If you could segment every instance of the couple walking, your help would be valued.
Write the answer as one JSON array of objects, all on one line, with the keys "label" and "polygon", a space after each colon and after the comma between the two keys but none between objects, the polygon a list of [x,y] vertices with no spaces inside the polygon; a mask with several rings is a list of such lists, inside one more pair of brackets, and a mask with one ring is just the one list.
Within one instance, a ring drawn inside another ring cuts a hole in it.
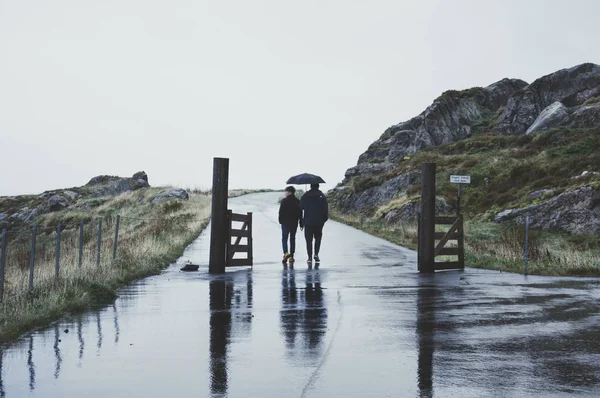
[{"label": "couple walking", "polygon": [[[308,257],[308,265],[312,264],[313,258],[313,240],[314,242],[314,261],[319,264],[320,260],[319,255],[321,243],[323,226],[328,219],[328,205],[325,196],[319,189],[319,184],[311,184],[311,190],[306,192],[299,201],[295,195],[295,188],[289,185],[285,190],[285,196],[281,203],[279,211],[279,221],[282,231],[282,244],[284,255],[282,263],[287,264],[288,260],[292,264],[294,263],[295,245],[295,239],[298,226],[304,231]],[[289,240],[289,251],[288,248],[288,238]]]}]

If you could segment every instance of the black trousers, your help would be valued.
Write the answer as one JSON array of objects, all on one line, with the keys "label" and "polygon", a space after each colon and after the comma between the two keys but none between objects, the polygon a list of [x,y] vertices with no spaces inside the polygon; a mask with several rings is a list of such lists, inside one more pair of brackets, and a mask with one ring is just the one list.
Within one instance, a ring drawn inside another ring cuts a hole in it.
[{"label": "black trousers", "polygon": [[313,256],[313,238],[314,240],[314,255],[318,256],[320,249],[322,237],[323,224],[318,226],[305,226],[304,230],[307,248],[307,253],[310,260]]}]

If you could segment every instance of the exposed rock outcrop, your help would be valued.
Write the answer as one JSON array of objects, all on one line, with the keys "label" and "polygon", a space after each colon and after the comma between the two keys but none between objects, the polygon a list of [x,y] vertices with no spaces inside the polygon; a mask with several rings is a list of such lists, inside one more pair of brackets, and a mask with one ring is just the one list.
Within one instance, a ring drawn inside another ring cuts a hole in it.
[{"label": "exposed rock outcrop", "polygon": [[69,206],[69,200],[62,196],[58,195],[53,195],[40,205],[37,208],[39,213],[46,213],[59,211],[64,209]]},{"label": "exposed rock outcrop", "polygon": [[166,200],[189,200],[189,194],[185,189],[177,188],[175,189],[171,189],[167,191],[162,192],[157,195],[152,199],[152,203],[155,203]]},{"label": "exposed rock outcrop", "polygon": [[338,190],[334,190],[335,194],[330,195],[333,205],[340,209],[343,213],[358,212],[368,212],[373,210],[379,206],[397,197],[399,193],[408,188],[418,180],[420,173],[419,171],[412,172],[399,175],[387,181],[379,186],[369,188],[361,192],[356,193],[349,187]]},{"label": "exposed rock outcrop", "polygon": [[394,166],[391,163],[385,162],[381,163],[359,163],[357,166],[350,168],[346,171],[344,180],[342,182],[343,185],[352,179],[359,176],[363,178],[367,177],[371,177],[377,175],[384,174],[392,170]]},{"label": "exposed rock outcrop", "polygon": [[484,88],[478,87],[462,91],[447,91],[439,97],[422,113],[417,117],[388,128],[379,139],[372,144],[366,152],[359,157],[358,165],[368,163],[374,164],[389,163],[393,164],[405,157],[427,147],[449,143],[470,136],[473,128],[477,123],[484,121],[506,104],[511,95],[527,86],[526,82],[516,79],[504,79]]},{"label": "exposed rock outcrop", "polygon": [[571,127],[578,128],[582,128],[594,126],[600,126],[600,103],[597,104],[586,106],[585,105],[580,107],[571,114],[569,125]]},{"label": "exposed rock outcrop", "polygon": [[8,219],[8,221],[17,222],[28,222],[33,220],[40,212],[37,207],[32,209],[26,206],[15,213],[11,215]]},{"label": "exposed rock outcrop", "polygon": [[[384,217],[385,222],[388,224],[395,224],[407,221],[413,221],[417,219],[417,215],[420,210],[420,201],[412,201],[397,209],[389,211]],[[436,214],[439,215],[451,213],[456,209],[448,203],[444,198],[436,198]]]},{"label": "exposed rock outcrop", "polygon": [[96,197],[105,196],[111,196],[120,194],[124,192],[131,191],[143,188],[149,187],[148,178],[146,172],[139,172],[134,174],[131,178],[126,178],[103,175],[97,176],[91,179],[85,186],[93,189],[92,196]]},{"label": "exposed rock outcrop", "polygon": [[502,223],[510,221],[525,224],[525,216],[530,216],[530,223],[533,228],[550,229],[560,230],[576,234],[600,234],[600,192],[589,186],[588,186],[563,193],[547,201],[519,209],[513,209],[502,211],[495,216],[494,221]]},{"label": "exposed rock outcrop", "polygon": [[545,108],[558,101],[568,108],[582,105],[585,101],[600,94],[600,65],[587,63],[570,68],[561,70],[538,79],[521,91],[510,97],[504,110],[498,121],[497,131],[508,134],[522,134],[527,131]]}]

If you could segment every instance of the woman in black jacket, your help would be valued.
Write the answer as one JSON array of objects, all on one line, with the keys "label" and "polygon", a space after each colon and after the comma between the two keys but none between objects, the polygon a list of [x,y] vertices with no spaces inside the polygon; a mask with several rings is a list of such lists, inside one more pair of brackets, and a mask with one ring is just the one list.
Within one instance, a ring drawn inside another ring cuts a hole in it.
[{"label": "woman in black jacket", "polygon": [[[282,246],[284,254],[282,263],[286,265],[289,259],[290,265],[294,264],[295,243],[295,238],[298,226],[302,227],[300,203],[299,202],[295,195],[295,189],[292,185],[285,188],[285,196],[281,202],[279,210],[279,223],[281,224],[282,232]],[[289,251],[288,248],[288,236],[289,238]]]}]

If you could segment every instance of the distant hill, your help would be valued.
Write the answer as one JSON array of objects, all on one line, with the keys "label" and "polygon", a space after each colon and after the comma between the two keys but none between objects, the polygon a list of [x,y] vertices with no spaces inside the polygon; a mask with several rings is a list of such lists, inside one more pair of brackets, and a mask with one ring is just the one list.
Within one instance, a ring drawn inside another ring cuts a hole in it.
[{"label": "distant hill", "polygon": [[434,162],[438,163],[438,213],[454,212],[457,188],[448,181],[450,174],[472,174],[472,184],[465,191],[462,203],[467,214],[499,222],[513,221],[523,222],[525,215],[531,215],[535,228],[556,229],[579,234],[599,234],[600,227],[600,66],[586,63],[541,77],[530,84],[518,79],[504,79],[487,87],[445,92],[418,116],[388,128],[359,158],[357,165],[348,169],[343,180],[329,195],[332,204],[343,214],[357,213],[392,224],[415,217],[418,206],[421,162]]},{"label": "distant hill", "polygon": [[150,187],[147,174],[142,171],[136,173],[131,177],[121,177],[102,175],[94,177],[84,186],[47,191],[38,195],[25,195],[0,197],[0,228],[15,229],[34,223],[39,216],[46,214],[68,209],[80,209],[84,210],[101,204],[102,200],[94,200],[101,197],[114,196],[129,191]]}]

